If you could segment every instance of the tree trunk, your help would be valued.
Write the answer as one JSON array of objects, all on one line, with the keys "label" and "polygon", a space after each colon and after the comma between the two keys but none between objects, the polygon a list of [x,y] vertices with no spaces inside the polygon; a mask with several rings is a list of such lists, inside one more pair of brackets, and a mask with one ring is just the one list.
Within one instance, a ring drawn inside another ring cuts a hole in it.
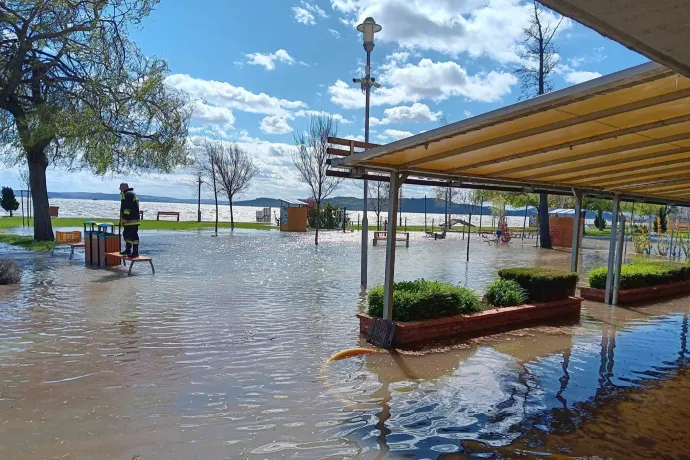
[{"label": "tree trunk", "polygon": [[605,224],[603,216],[603,210],[599,210],[597,211],[598,221],[598,228],[601,232],[602,231],[605,229]]},{"label": "tree trunk", "polygon": [[49,210],[49,203],[47,190],[46,171],[48,164],[47,158],[43,150],[36,150],[32,152],[27,152],[27,156],[29,171],[30,186],[32,193],[34,214],[34,239],[37,241],[52,241],[54,237]]},{"label": "tree trunk", "polygon": [[231,197],[229,197],[230,214],[231,220],[231,231],[234,231],[234,223],[233,204],[233,198]]},{"label": "tree trunk", "polygon": [[540,248],[552,249],[552,247],[549,230],[549,216],[548,195],[544,193],[540,193],[539,218]]},{"label": "tree trunk", "polygon": [[319,246],[318,245],[318,240],[320,224],[320,200],[317,201],[316,212],[316,218],[315,241],[315,245]]}]

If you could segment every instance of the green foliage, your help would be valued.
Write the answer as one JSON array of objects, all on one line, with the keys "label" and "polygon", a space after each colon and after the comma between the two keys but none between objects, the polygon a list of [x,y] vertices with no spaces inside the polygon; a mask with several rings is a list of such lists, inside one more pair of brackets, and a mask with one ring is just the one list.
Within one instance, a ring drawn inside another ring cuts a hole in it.
[{"label": "green foliage", "polygon": [[[319,228],[324,229],[337,229],[342,228],[342,210],[336,206],[330,203],[321,204],[320,211],[320,223]],[[307,200],[308,208],[307,212],[309,225],[312,228],[316,228],[316,201],[309,199],[311,200]],[[346,227],[350,219],[346,218]]]},{"label": "green foliage", "polygon": [[603,214],[599,215],[599,214],[594,218],[594,223],[595,227],[601,231],[602,231],[606,228],[607,224],[606,220],[603,218]]},{"label": "green foliage", "polygon": [[16,199],[13,189],[9,187],[2,187],[2,193],[0,202],[0,206],[6,211],[10,213],[11,218],[14,210],[15,212],[19,207],[19,203]]},{"label": "green foliage", "polygon": [[503,269],[498,272],[500,279],[516,281],[526,292],[528,301],[541,302],[546,302],[566,299],[568,297],[574,295],[578,279],[578,275],[576,273],[537,268],[521,267],[517,268]]},{"label": "green foliage", "polygon": [[641,228],[637,229],[632,235],[632,240],[636,254],[642,255],[645,254],[649,255],[651,252],[651,243],[646,225]]},{"label": "green foliage", "polygon": [[[690,280],[690,266],[679,263],[667,263],[647,261],[641,263],[637,263],[630,265],[625,265],[621,266],[620,286],[621,290],[666,284],[681,281]],[[602,289],[606,288],[607,267],[599,267],[591,272],[588,279],[589,283],[592,288]]]},{"label": "green foliage", "polygon": [[656,218],[654,221],[654,232],[659,233],[666,233],[668,225],[668,216],[670,208],[666,206],[661,206],[658,210]]},{"label": "green foliage", "polygon": [[[483,306],[478,295],[470,289],[436,281],[429,281],[421,279],[416,281],[395,283],[393,298],[393,320],[402,322],[433,319],[481,311]],[[384,289],[382,285],[370,289],[368,296],[368,315],[375,317],[383,317],[383,303]]]},{"label": "green foliage", "polygon": [[524,289],[516,281],[503,279],[497,279],[488,286],[485,292],[485,298],[489,304],[495,307],[502,307],[517,306],[523,304],[527,299],[527,295]]}]

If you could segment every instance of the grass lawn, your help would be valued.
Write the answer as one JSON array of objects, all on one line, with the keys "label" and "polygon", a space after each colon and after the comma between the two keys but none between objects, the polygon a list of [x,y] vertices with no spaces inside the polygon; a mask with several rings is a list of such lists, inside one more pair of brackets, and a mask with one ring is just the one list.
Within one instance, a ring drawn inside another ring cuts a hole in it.
[{"label": "grass lawn", "polygon": [[[32,237],[16,235],[2,231],[21,227],[21,217],[0,217],[0,243],[12,245],[33,251],[50,251],[53,245],[53,241],[45,242],[40,242],[34,241]],[[163,221],[143,220],[140,229],[145,230],[193,230],[214,228],[215,222],[191,222],[183,221],[179,222],[173,221]],[[79,228],[83,228],[83,222],[87,220],[92,220],[98,222],[107,222],[118,223],[112,219],[102,218],[52,218],[52,224],[54,228],[74,227]],[[266,224],[256,223],[235,223],[235,228],[268,230],[277,228]],[[219,228],[230,228],[230,222],[218,222]]]},{"label": "grass lawn", "polygon": [[41,251],[46,252],[51,250],[53,246],[53,241],[41,242],[34,241],[32,237],[15,235],[4,233],[0,233],[0,243],[3,243],[16,246],[33,251]]},{"label": "grass lawn", "polygon": [[611,228],[605,228],[604,230],[600,230],[596,228],[588,228],[586,229],[585,230],[585,235],[588,236],[610,236],[611,232]]},{"label": "grass lawn", "polygon": [[[142,220],[140,230],[192,230],[199,229],[214,228],[215,224],[214,222],[203,221],[199,223],[194,221],[182,221],[178,222],[170,220],[163,221],[149,220]],[[54,228],[67,227],[75,227],[79,228],[83,227],[83,222],[89,220],[99,222],[110,222],[117,225],[117,220],[106,218],[52,218],[52,224]],[[21,227],[21,217],[0,217],[0,229],[6,229]],[[268,230],[277,228],[266,224],[258,223],[235,222],[235,228],[250,229],[261,229]],[[230,228],[230,222],[218,222],[219,228]]]}]

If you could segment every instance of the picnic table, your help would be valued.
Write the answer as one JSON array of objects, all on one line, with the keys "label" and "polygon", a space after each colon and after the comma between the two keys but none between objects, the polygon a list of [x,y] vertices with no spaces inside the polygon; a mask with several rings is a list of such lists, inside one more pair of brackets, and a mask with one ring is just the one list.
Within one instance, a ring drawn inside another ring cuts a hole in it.
[{"label": "picnic table", "polygon": [[[375,231],[373,241],[373,246],[377,246],[378,241],[387,241],[387,231]],[[395,242],[405,242],[407,247],[409,247],[409,232],[396,232]]]}]

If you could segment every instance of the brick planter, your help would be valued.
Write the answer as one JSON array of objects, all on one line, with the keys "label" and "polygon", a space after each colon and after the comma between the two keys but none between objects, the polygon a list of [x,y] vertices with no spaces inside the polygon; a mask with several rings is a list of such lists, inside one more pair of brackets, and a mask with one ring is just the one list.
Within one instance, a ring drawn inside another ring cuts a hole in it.
[{"label": "brick planter", "polygon": [[[396,346],[417,345],[442,339],[475,337],[481,335],[489,335],[503,331],[517,329],[533,324],[569,318],[578,318],[580,313],[582,299],[577,297],[570,297],[565,300],[497,309],[491,309],[468,315],[461,315],[425,321],[397,322],[394,342]],[[365,314],[357,314],[360,321],[360,333],[366,336],[373,318]]]},{"label": "brick planter", "polygon": [[[624,290],[619,290],[618,305],[630,304],[659,299],[672,296],[686,293],[690,294],[690,281],[679,282],[662,285]],[[605,299],[605,289],[585,288],[580,288],[580,294],[583,299],[597,302],[604,303]]]}]

